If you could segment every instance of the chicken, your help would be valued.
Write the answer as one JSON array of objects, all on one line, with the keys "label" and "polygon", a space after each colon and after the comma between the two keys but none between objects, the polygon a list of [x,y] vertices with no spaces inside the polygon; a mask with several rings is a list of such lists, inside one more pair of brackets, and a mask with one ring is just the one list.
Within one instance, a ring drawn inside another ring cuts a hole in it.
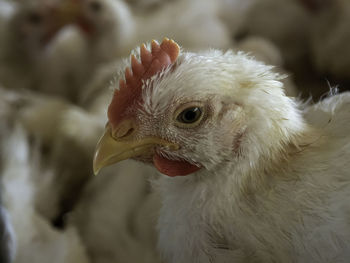
[{"label": "chicken", "polygon": [[[313,22],[311,27],[310,42],[311,48],[310,52],[312,56],[312,62],[319,73],[327,74],[334,78],[342,80],[345,79],[349,79],[350,75],[348,69],[350,65],[350,55],[346,44],[350,39],[350,35],[348,30],[348,26],[350,22],[349,16],[350,12],[350,5],[349,1],[338,0],[332,1],[323,0],[319,3],[323,3],[316,11],[312,13]],[[342,49],[342,53],[338,51]]]},{"label": "chicken", "polygon": [[[80,107],[69,107],[63,112],[59,129],[62,134],[68,138],[70,138],[83,148],[92,156],[95,149],[95,145],[98,140],[99,136],[103,130],[106,120],[107,105],[110,100],[113,91],[110,87],[116,77],[116,71],[119,71],[125,63],[121,59],[108,64],[104,64],[96,70],[94,75],[90,80],[87,86],[85,86],[84,94],[81,94],[79,102]],[[82,133],[80,128],[83,126],[90,127]]]},{"label": "chicken", "polygon": [[[248,53],[258,60],[270,65],[274,65],[278,73],[285,75],[289,75],[283,67],[284,64],[282,55],[279,49],[270,41],[266,39],[260,37],[256,37],[250,36],[238,42],[232,49],[234,50],[246,52]],[[298,96],[298,90],[291,77],[280,80],[283,82],[286,95],[294,97]]]},{"label": "chicken", "polygon": [[[5,263],[9,263],[13,262],[16,248],[15,243],[15,237],[12,222],[11,224],[11,219],[7,210],[3,205],[3,198],[4,196],[2,175],[0,172],[0,234],[0,262]],[[7,122],[11,115],[11,111],[8,106],[8,102],[4,100],[4,96],[0,93],[1,102],[0,105],[0,120],[1,118],[0,127],[0,148],[2,148],[3,143],[7,134],[6,135],[6,130],[8,123]],[[0,171],[5,164],[0,157]]]},{"label": "chicken", "polygon": [[212,0],[195,0],[191,1],[183,0],[172,1],[162,7],[148,14],[135,16],[136,26],[137,24],[136,33],[137,33],[134,45],[139,44],[149,39],[156,39],[163,38],[165,34],[182,42],[184,47],[193,50],[198,50],[210,48],[217,48],[228,49],[232,42],[230,32],[224,23],[219,19],[220,9],[220,3]]},{"label": "chicken", "polygon": [[266,38],[274,43],[282,52],[283,58],[288,66],[295,68],[297,68],[304,65],[307,54],[308,46],[308,40],[310,31],[311,19],[310,15],[301,3],[302,0],[288,0],[284,1],[272,0],[255,0],[246,2],[250,2],[249,6],[245,8],[244,15],[237,29],[232,32],[236,38],[241,38],[247,35],[252,35]]},{"label": "chicken", "polygon": [[199,53],[182,52],[175,42],[165,39],[160,45],[154,41],[150,52],[144,45],[136,52],[141,61],[131,56],[131,68],[125,69],[125,79],[121,79],[108,110],[108,122],[104,133],[98,144],[94,160],[94,169],[96,173],[103,167],[130,158],[147,163],[155,167],[161,174],[154,182],[155,191],[160,194],[162,201],[158,223],[158,246],[166,262],[172,263],[181,262],[347,262],[350,256],[350,179],[348,165],[350,147],[347,129],[349,117],[349,94],[340,95],[342,105],[330,107],[336,115],[319,126],[317,119],[311,121],[313,113],[306,118],[301,110],[301,103],[286,96],[279,75],[271,71],[271,67],[252,59],[241,53],[225,52],[211,50]]},{"label": "chicken", "polygon": [[[60,128],[64,120],[65,111],[72,111],[78,107],[62,99],[27,91],[14,91],[0,88],[1,105],[0,110],[5,115],[21,124],[34,142],[40,143],[37,150],[38,153],[40,148],[42,167],[49,168],[51,172],[45,173],[38,173],[38,177],[35,186],[36,188],[34,201],[35,207],[40,215],[49,221],[54,221],[57,227],[64,227],[65,222],[64,218],[67,212],[72,210],[86,182],[91,178],[92,170],[88,164],[92,161],[93,149],[86,151],[86,146],[77,142]],[[99,133],[102,128],[98,128]],[[89,141],[88,145],[93,144]]]},{"label": "chicken", "polygon": [[[145,14],[133,13],[128,5],[119,0],[81,0],[77,1],[65,0],[62,3],[63,18],[69,12],[71,19],[65,21],[75,23],[86,35],[89,46],[90,61],[94,63],[106,63],[127,54],[130,48],[133,47],[146,39],[163,37],[165,33],[169,34],[182,40],[187,48],[208,48],[210,45],[218,48],[227,48],[230,43],[230,38],[226,28],[217,17],[218,8],[214,1],[208,0],[203,3],[203,1],[191,1],[183,0],[170,2],[161,8]],[[174,20],[168,18],[173,16]],[[181,19],[174,19],[181,16]],[[69,6],[69,9],[63,6]]]},{"label": "chicken", "polygon": [[347,137],[348,129],[346,124],[347,118],[348,112],[349,114],[348,108],[350,104],[350,93],[348,92],[340,94],[337,94],[337,89],[333,89],[329,94],[329,96],[321,101],[311,106],[307,107],[303,112],[304,116],[308,122],[320,129],[327,129],[328,132],[332,134],[333,137]]},{"label": "chicken", "polygon": [[36,147],[30,149],[25,133],[18,124],[9,130],[11,135],[6,136],[6,140],[1,147],[3,165],[1,170],[1,174],[3,181],[3,193],[4,203],[9,213],[15,234],[16,250],[14,263],[29,262],[34,262],[38,263],[45,262],[85,263],[89,262],[84,248],[74,226],[68,226],[63,232],[56,229],[46,220],[38,214],[35,208],[35,197],[36,187],[40,181],[38,177],[40,173],[46,174],[49,172],[42,169],[38,160],[38,153]]},{"label": "chicken", "polygon": [[[47,178],[51,177],[54,172],[51,166],[45,166],[41,162],[39,147],[34,142],[30,142],[27,133],[21,126],[18,119],[17,114],[18,107],[23,103],[15,92],[3,89],[0,89],[0,115],[1,119],[0,126],[0,159],[1,199],[4,209],[1,208],[1,219],[7,219],[1,222],[1,235],[0,252],[1,262],[12,262],[16,263],[27,262],[34,262],[38,263],[45,262],[64,262],[85,263],[89,262],[84,248],[77,233],[76,228],[72,225],[68,225],[67,228],[61,231],[53,227],[49,221],[40,215],[36,208],[36,198],[46,198],[47,206],[54,205],[50,196],[38,196],[39,189],[45,186]],[[6,249],[3,238],[8,238],[7,245],[9,261],[5,261],[3,252]],[[8,226],[6,232],[2,227],[4,223]]]},{"label": "chicken", "polygon": [[40,88],[40,78],[45,70],[43,66],[47,60],[46,47],[61,27],[58,21],[61,21],[57,17],[58,12],[56,12],[53,6],[47,1],[36,1],[17,3],[11,3],[11,8],[4,19],[1,32],[0,45],[0,79],[2,84],[7,88],[13,89],[14,88],[21,89],[28,88],[33,90]]},{"label": "chicken", "polygon": [[85,36],[87,43],[87,53],[89,56],[89,66],[93,68],[103,63],[107,63],[112,61],[116,58],[121,56],[125,50],[129,45],[134,34],[135,26],[133,22],[129,8],[123,1],[115,0],[80,0],[76,1],[66,0],[61,2],[61,17],[65,19],[66,24],[75,23]]},{"label": "chicken", "polygon": [[[101,65],[95,72],[92,78],[90,78],[88,85],[84,87],[84,91],[79,102],[80,107],[71,107],[67,109],[62,118],[59,130],[66,136],[70,138],[86,149],[86,151],[91,152],[95,149],[95,145],[100,133],[102,132],[106,121],[106,113],[111,94],[111,89],[121,70],[127,66],[124,60],[118,59],[110,63]],[[289,74],[283,68],[283,59],[279,50],[272,42],[260,37],[248,37],[231,47],[235,50],[240,50],[248,53],[259,60],[275,66],[276,71],[284,75]],[[285,87],[286,95],[294,97],[299,93],[291,77],[281,80]],[[90,128],[81,133],[82,125]],[[49,126],[54,128],[54,125]]]},{"label": "chicken", "polygon": [[13,227],[10,221],[7,210],[2,207],[1,205],[0,210],[0,262],[5,263],[9,263],[13,262],[15,254],[15,243],[14,236]]},{"label": "chicken", "polygon": [[84,86],[89,79],[88,77],[91,73],[88,69],[89,54],[87,54],[87,44],[83,35],[78,29],[72,26],[64,26],[56,35],[47,47],[47,54],[41,69],[39,69],[46,73],[40,77],[40,87],[38,88],[41,92],[62,97],[74,103],[78,103]]},{"label": "chicken", "polygon": [[7,1],[1,0],[0,3],[0,35],[3,35],[5,30],[5,26],[6,22],[12,14],[14,10],[14,5]]},{"label": "chicken", "polygon": [[[159,198],[150,192],[149,179],[155,174],[152,168],[130,161],[126,161],[117,166],[104,171],[105,176],[89,180],[75,207],[68,216],[68,220],[77,225],[83,241],[86,245],[90,255],[94,262],[145,262],[155,263],[161,261],[156,249],[155,229],[156,215],[159,209]],[[92,156],[99,136],[103,131],[106,120],[107,105],[114,91],[109,88],[118,69],[124,64],[121,60],[119,64],[113,63],[103,66],[96,73],[91,83],[87,86],[81,104],[85,108],[69,107],[63,112],[59,131],[76,143]],[[80,127],[90,127],[82,132]]]},{"label": "chicken", "polygon": [[160,257],[156,249],[156,243],[152,236],[155,231],[155,224],[152,222],[147,222],[153,207],[153,203],[149,206],[145,203],[146,207],[151,209],[143,213],[142,224],[138,224],[134,219],[143,205],[143,201],[149,196],[147,179],[154,174],[153,169],[146,167],[142,164],[128,160],[115,167],[111,167],[103,171],[105,175],[90,181],[83,194],[78,204],[69,216],[71,222],[78,227],[79,232],[93,262],[99,262],[104,263],[113,262],[132,263],[136,262],[149,263],[153,263],[160,262]]},{"label": "chicken", "polygon": [[220,17],[227,26],[232,36],[236,35],[239,32],[237,32],[245,21],[245,17],[247,13],[251,7],[253,5],[258,1],[256,0],[219,0],[219,15]]},{"label": "chicken", "polygon": [[[146,39],[163,37],[165,32],[181,40],[186,46],[194,49],[207,48],[211,46],[222,48],[228,47],[231,41],[227,29],[217,17],[217,7],[214,1],[207,0],[204,5],[202,0],[190,1],[185,0],[173,1],[150,13],[134,13],[127,4],[120,0],[63,0],[51,5],[55,15],[51,19],[55,22],[56,37],[47,47],[45,57],[38,64],[39,79],[40,85],[35,85],[36,89],[51,94],[60,95],[75,103],[79,103],[80,99],[84,94],[86,86],[93,80],[95,74],[101,66],[115,61],[126,55],[132,47]],[[169,17],[182,16],[178,23],[159,23],[159,21],[169,21]],[[81,30],[78,32],[72,25]],[[68,28],[63,25],[70,25]],[[57,32],[60,28],[60,33]]]}]

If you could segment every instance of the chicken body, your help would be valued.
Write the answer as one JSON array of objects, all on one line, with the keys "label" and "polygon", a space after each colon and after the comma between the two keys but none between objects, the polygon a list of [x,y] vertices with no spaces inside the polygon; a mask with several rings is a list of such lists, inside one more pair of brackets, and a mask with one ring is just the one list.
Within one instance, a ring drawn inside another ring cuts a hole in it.
[{"label": "chicken body", "polygon": [[[16,5],[12,3],[9,7],[6,16],[3,15],[0,45],[1,49],[0,56],[0,75],[1,83],[7,87],[12,88],[22,88],[27,86],[31,86],[34,76],[33,67],[28,66],[32,61],[34,67],[34,57],[38,55],[39,51],[38,49],[39,43],[38,35],[40,35],[40,29],[37,31],[31,27],[32,23],[26,20],[24,13],[28,12],[25,8],[21,8],[19,3]],[[16,77],[21,74],[21,79]],[[32,31],[27,35],[26,36],[27,31]]]},{"label": "chicken body", "polygon": [[33,1],[29,3],[27,2],[10,3],[7,13],[3,20],[0,43],[0,81],[8,88],[17,88],[21,89],[26,88],[36,89],[38,84],[38,71],[46,57],[45,52],[46,47],[45,43],[54,35],[55,27],[50,17],[49,7],[39,1]]},{"label": "chicken body", "polygon": [[0,261],[4,263],[12,263],[15,255],[15,244],[13,228],[10,219],[6,210],[2,205],[0,208]]},{"label": "chicken body", "polygon": [[76,25],[80,30],[86,43],[82,48],[86,50],[84,56],[89,57],[85,62],[87,65],[80,64],[81,67],[86,67],[85,71],[90,70],[89,73],[101,64],[110,62],[124,54],[129,46],[135,33],[135,26],[130,9],[123,1],[117,0],[83,0],[75,1],[67,0],[61,2],[61,17],[66,18],[63,23]]},{"label": "chicken body", "polygon": [[[257,60],[269,65],[274,65],[276,71],[282,75],[289,76],[288,72],[283,68],[284,62],[282,54],[276,45],[267,39],[260,37],[256,37],[252,36],[244,39],[236,43],[236,45],[232,48],[233,50],[246,52]],[[297,88],[291,76],[282,80],[281,80],[284,85],[284,89],[287,96],[296,97],[298,96],[300,92]]]},{"label": "chicken body", "polygon": [[[152,201],[144,204],[144,200],[149,196],[149,178],[155,175],[153,169],[142,164],[129,160],[103,171],[104,176],[91,180],[83,193],[77,206],[70,216],[71,222],[78,227],[79,232],[93,262],[105,263],[114,262],[132,263],[136,262],[151,263],[160,262],[160,257],[156,247],[156,241],[154,238],[156,223],[157,210],[158,206],[153,204],[159,204]],[[140,212],[139,209],[145,204],[147,211]],[[142,222],[137,222],[135,218],[140,220]]]},{"label": "chicken body", "polygon": [[[348,26],[350,22],[350,4],[348,1],[339,0],[335,1],[323,1],[324,5],[319,8],[318,12],[312,14],[313,21],[311,29],[310,39],[312,59],[314,65],[319,72],[328,74],[339,79],[345,79],[349,78],[349,74],[348,70],[350,63],[350,56],[348,48],[344,47],[344,43],[348,43],[350,36],[348,29]],[[342,53],[338,51],[342,49]]]},{"label": "chicken body", "polygon": [[0,17],[0,81],[6,88],[20,90],[29,89],[52,95],[57,95],[72,100],[76,99],[77,87],[82,82],[81,77],[81,69],[71,68],[79,64],[83,66],[83,46],[84,42],[79,38],[79,34],[72,34],[68,42],[67,37],[68,34],[57,34],[66,23],[61,22],[62,18],[57,16],[61,13],[55,8],[59,5],[54,5],[54,1],[46,0],[35,0],[27,2],[8,3],[9,10],[4,9],[6,14]]},{"label": "chicken body", "polygon": [[249,4],[244,12],[244,15],[237,29],[232,33],[237,37],[243,37],[239,35],[252,35],[266,38],[273,42],[281,50],[284,60],[288,66],[302,66],[303,64],[308,46],[308,40],[310,32],[311,18],[309,14],[300,1],[288,0],[284,1],[272,0],[254,0],[252,1],[247,1]]},{"label": "chicken body", "polygon": [[[106,165],[128,158],[134,158],[154,165],[162,174],[153,184],[163,200],[158,223],[159,249],[167,262],[209,262],[347,262],[350,255],[350,209],[349,204],[350,180],[348,166],[350,147],[348,133],[338,132],[349,119],[348,94],[342,95],[342,105],[333,109],[334,118],[321,126],[318,121],[310,122],[300,111],[299,102],[285,96],[278,74],[270,72],[271,68],[244,55],[214,50],[201,53],[180,53],[177,58],[176,44],[165,39],[160,46],[153,42],[151,54],[141,48],[142,67],[132,61],[133,75],[126,71],[126,82],[121,81],[120,91],[116,91],[108,112],[109,121],[104,135],[98,145],[94,163],[96,171]],[[141,75],[142,84],[135,84],[143,67],[153,69],[154,74]],[[137,92],[138,87],[142,92],[131,98],[127,97],[130,88]],[[121,98],[128,101],[126,108],[118,108]],[[308,118],[313,119],[311,110]],[[165,59],[167,53],[170,59]],[[339,120],[337,114],[343,117]]]},{"label": "chicken body", "polygon": [[13,226],[15,249],[14,258],[12,262],[18,263],[23,262],[53,262],[57,263],[64,262],[85,263],[89,262],[82,244],[74,226],[69,226],[64,231],[60,231],[54,228],[49,221],[44,218],[36,211],[35,204],[36,192],[40,184],[42,184],[41,177],[50,176],[49,171],[41,169],[37,158],[39,154],[35,149],[30,150],[26,135],[23,129],[16,124],[9,126],[6,130],[2,128],[2,134],[11,131],[11,135],[3,134],[6,139],[1,141],[1,157],[2,164],[1,169],[3,202],[8,212],[10,221]]},{"label": "chicken body", "polygon": [[[33,203],[39,214],[49,221],[54,221],[59,225],[65,224],[61,220],[64,215],[73,208],[85,183],[89,180],[92,173],[91,169],[87,164],[91,162],[93,151],[92,146],[92,142],[86,143],[92,148],[87,151],[87,147],[83,143],[77,142],[65,131],[61,127],[64,120],[66,111],[75,111],[78,107],[69,103],[62,99],[27,91],[27,92],[12,91],[0,88],[0,95],[2,107],[0,107],[0,113],[9,117],[3,119],[6,125],[5,119],[14,119],[24,127],[30,138],[36,142],[40,142],[40,149],[33,150],[39,155],[41,152],[41,162],[44,170],[48,168],[50,172],[34,171],[32,173],[37,174],[36,181],[33,183],[35,187],[35,197]],[[27,168],[34,170],[35,166]],[[99,131],[104,128],[99,127]]]}]

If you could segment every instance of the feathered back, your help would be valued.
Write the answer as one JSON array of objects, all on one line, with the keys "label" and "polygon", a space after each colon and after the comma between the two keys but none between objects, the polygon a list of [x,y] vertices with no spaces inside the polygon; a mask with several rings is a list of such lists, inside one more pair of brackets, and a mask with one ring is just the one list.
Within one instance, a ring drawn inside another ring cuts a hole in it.
[{"label": "feathered back", "polygon": [[140,48],[140,52],[141,64],[133,54],[131,57],[131,65],[132,71],[128,66],[125,70],[125,80],[121,79],[119,83],[119,89],[115,91],[112,101],[108,109],[108,117],[112,126],[117,124],[127,115],[126,109],[131,105],[140,100],[142,96],[142,86],[145,81],[158,74],[163,70],[173,64],[176,60],[180,51],[179,45],[172,40],[165,38],[160,45],[154,40],[151,42],[151,51],[148,50],[144,44]]}]

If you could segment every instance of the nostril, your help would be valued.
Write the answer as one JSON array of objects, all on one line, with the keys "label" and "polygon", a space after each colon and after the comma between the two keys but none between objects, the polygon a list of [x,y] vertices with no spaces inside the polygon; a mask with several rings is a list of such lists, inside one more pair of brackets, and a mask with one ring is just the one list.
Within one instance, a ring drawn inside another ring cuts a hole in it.
[{"label": "nostril", "polygon": [[130,128],[126,133],[123,137],[122,135],[123,139],[125,137],[127,137],[133,133],[134,129],[135,128]]},{"label": "nostril", "polygon": [[133,123],[129,121],[126,121],[124,122],[114,129],[113,128],[112,134],[115,139],[122,139],[127,137],[133,134],[135,130]]},{"label": "nostril", "polygon": [[133,133],[134,129],[135,128],[130,128],[128,129],[119,129],[113,133],[113,137],[115,137],[117,139],[121,139],[127,137]]}]

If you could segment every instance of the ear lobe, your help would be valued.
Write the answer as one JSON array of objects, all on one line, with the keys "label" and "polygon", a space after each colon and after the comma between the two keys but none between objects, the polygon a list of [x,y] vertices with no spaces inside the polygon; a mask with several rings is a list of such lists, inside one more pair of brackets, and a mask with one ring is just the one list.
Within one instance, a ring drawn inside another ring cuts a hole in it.
[{"label": "ear lobe", "polygon": [[234,117],[236,117],[242,110],[242,106],[237,103],[233,103],[232,101],[229,102],[221,101],[221,108],[219,111],[217,117],[219,122],[220,121],[234,121]]},{"label": "ear lobe", "polygon": [[244,137],[246,129],[246,124],[244,121],[244,116],[243,107],[237,103],[227,102],[221,101],[221,110],[220,108],[217,116],[218,122],[224,130],[221,132],[226,139],[227,145],[231,145],[232,152],[235,156],[239,156],[241,153],[241,143]]}]

